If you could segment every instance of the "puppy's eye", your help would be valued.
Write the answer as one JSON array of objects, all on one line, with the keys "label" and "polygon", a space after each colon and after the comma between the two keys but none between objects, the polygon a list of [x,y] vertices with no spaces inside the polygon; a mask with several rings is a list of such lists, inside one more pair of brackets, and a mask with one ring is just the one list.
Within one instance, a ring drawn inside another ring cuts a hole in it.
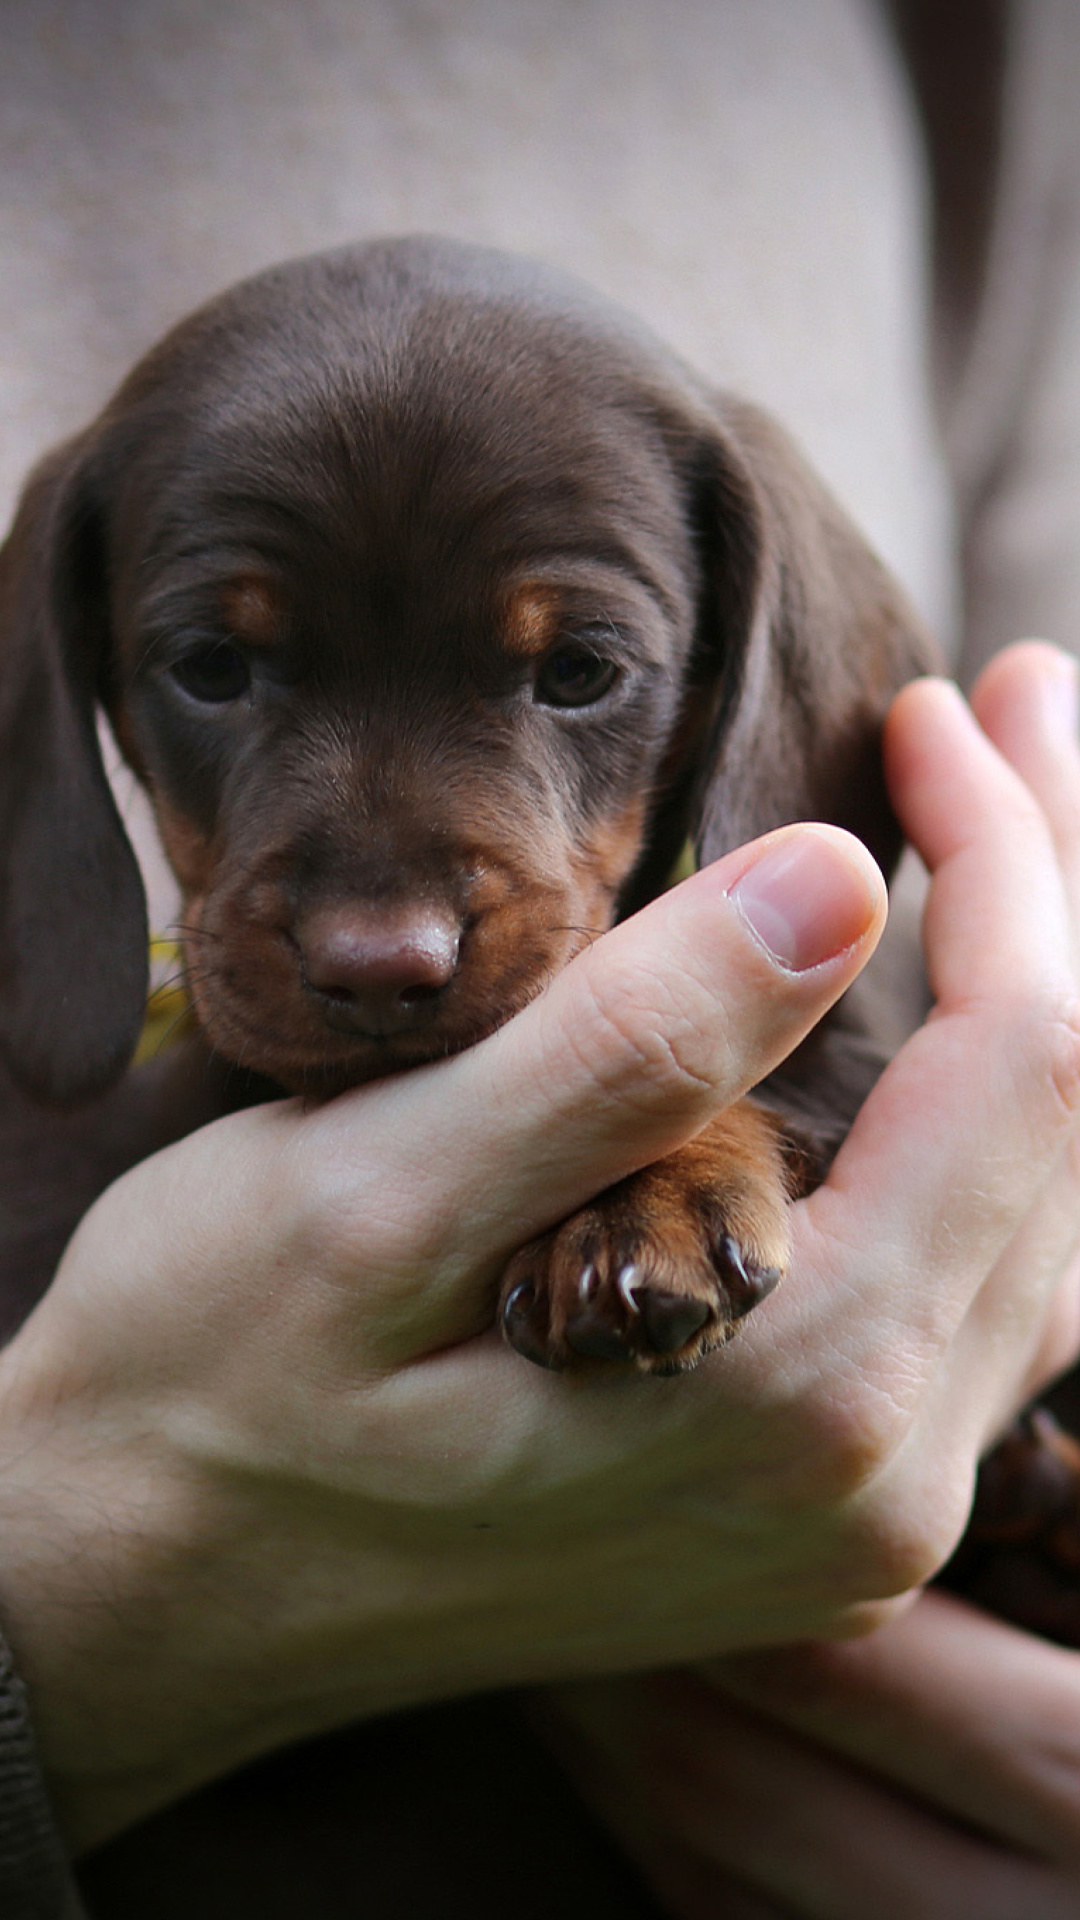
[{"label": "puppy's eye", "polygon": [[541,665],[534,683],[534,697],[544,704],[562,708],[582,707],[598,701],[613,685],[618,675],[618,666],[581,643],[575,642],[563,645],[549,653]]},{"label": "puppy's eye", "polygon": [[243,654],[235,647],[225,642],[208,644],[193,651],[173,664],[170,670],[173,677],[182,690],[197,700],[209,704],[223,704],[242,698],[250,689],[250,672]]}]

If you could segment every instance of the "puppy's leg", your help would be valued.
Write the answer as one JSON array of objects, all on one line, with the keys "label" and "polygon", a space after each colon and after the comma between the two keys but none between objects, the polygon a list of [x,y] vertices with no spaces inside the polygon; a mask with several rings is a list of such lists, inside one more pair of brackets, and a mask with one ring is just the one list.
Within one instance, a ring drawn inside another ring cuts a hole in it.
[{"label": "puppy's leg", "polygon": [[504,1279],[498,1319],[511,1346],[538,1364],[561,1370],[583,1359],[630,1362],[649,1374],[686,1371],[730,1338],[737,1322],[773,1289],[789,1261],[788,1201],[798,1186],[777,1115],[745,1099],[715,1119],[703,1133],[677,1152],[613,1186],[559,1226],[525,1246],[511,1261]]}]

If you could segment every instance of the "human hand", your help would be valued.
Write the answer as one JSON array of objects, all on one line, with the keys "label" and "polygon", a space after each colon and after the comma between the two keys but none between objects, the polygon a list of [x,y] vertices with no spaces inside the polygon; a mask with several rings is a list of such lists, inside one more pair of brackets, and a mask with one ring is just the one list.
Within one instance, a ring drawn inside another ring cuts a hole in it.
[{"label": "human hand", "polygon": [[665,1912],[681,1920],[892,1920],[953,1920],[966,1913],[990,1920],[1071,1920],[1080,1906],[1080,1656],[1009,1626],[933,1589],[867,1639],[739,1655],[704,1668],[562,1688],[543,1705],[544,1724],[585,1794],[643,1870]]},{"label": "human hand", "polygon": [[[736,1920],[805,1916],[806,1920],[933,1919],[969,1912],[985,1920],[1068,1920],[1080,1903],[1080,1657],[930,1591],[909,1610],[860,1643],[794,1647],[730,1657],[702,1669],[563,1689],[547,1699],[546,1723],[589,1797],[644,1868],[668,1911],[679,1920],[702,1920],[721,1911]],[[1075,924],[1080,920],[1080,770],[1059,661],[1046,648],[1013,647],[990,666],[973,692],[974,711],[1037,798],[1052,833]],[[1074,1140],[995,1267],[987,1289],[1001,1298],[1028,1271],[1061,1275],[1023,1384],[1034,1388],[1076,1348],[1075,1224],[1080,1217]],[[901,768],[922,693],[898,711]]]},{"label": "human hand", "polygon": [[[881,929],[884,890],[871,860],[844,835],[796,830],[779,837],[807,860],[790,909],[802,918],[803,971],[774,966],[739,910],[739,880],[766,867],[744,849],[596,946],[502,1033],[453,1061],[354,1092],[315,1111],[284,1101],[219,1121],[114,1184],[84,1221],[45,1299],[0,1360],[5,1621],[34,1694],[39,1734],[70,1833],[89,1840],[255,1751],[368,1711],[494,1681],[591,1668],[609,1636],[617,1661],[713,1645],[715,1522],[664,1508],[664,1489],[697,1478],[714,1396],[622,1381],[554,1381],[521,1362],[487,1329],[501,1268],[518,1241],[624,1173],[677,1143],[777,1062],[856,974]],[[704,1561],[647,1632],[610,1633],[628,1581],[649,1595],[670,1538],[681,1561],[704,1546]],[[831,1615],[816,1574],[794,1617]],[[722,1448],[733,1472],[743,1425],[734,1417]]]},{"label": "human hand", "polygon": [[919,1035],[866,1108],[828,1186],[798,1211],[793,1279],[750,1321],[731,1348],[687,1380],[551,1377],[523,1365],[483,1328],[501,1263],[514,1245],[632,1167],[667,1151],[772,1068],[859,969],[878,929],[881,897],[864,855],[838,834],[786,829],[812,860],[788,905],[816,916],[816,964],[799,973],[774,965],[737,910],[737,883],[766,848],[741,849],[600,941],[501,1033],[454,1061],[354,1092],[313,1113],[290,1101],[229,1118],[134,1170],[91,1210],[45,1300],[1,1359],[5,1618],[34,1698],[40,1737],[70,1834],[89,1842],[257,1751],[380,1708],[483,1686],[689,1659],[727,1647],[857,1631],[941,1561],[963,1522],[975,1453],[1031,1372],[1064,1356],[1071,1329],[1048,1313],[1057,1266],[997,1287],[983,1283],[1062,1157],[1075,1097],[1072,956],[1060,875],[1044,819],[947,692],[928,688],[931,764],[908,769],[930,819],[912,826],[935,872],[929,935],[941,1000],[934,1045]]}]

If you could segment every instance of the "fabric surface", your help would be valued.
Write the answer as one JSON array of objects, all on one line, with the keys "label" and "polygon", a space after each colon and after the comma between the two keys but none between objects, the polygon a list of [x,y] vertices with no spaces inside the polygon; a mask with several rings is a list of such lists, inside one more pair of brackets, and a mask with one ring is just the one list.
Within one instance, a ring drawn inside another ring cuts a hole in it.
[{"label": "fabric surface", "polygon": [[78,1895],[53,1818],[40,1771],[28,1717],[25,1690],[14,1671],[9,1647],[0,1635],[0,1913],[4,1920],[85,1920],[85,1910]]},{"label": "fabric surface", "polygon": [[[957,585],[949,491],[925,367],[925,198],[916,124],[881,9],[870,0],[670,0],[513,0],[229,0],[6,0],[0,85],[0,519],[35,458],[94,414],[135,358],[188,309],[229,282],[284,257],[383,233],[428,230],[539,254],[632,308],[705,374],[771,407],[797,436],[938,630],[952,637]],[[176,901],[140,796],[122,772],[117,785],[151,883],[151,924],[168,928]]]}]

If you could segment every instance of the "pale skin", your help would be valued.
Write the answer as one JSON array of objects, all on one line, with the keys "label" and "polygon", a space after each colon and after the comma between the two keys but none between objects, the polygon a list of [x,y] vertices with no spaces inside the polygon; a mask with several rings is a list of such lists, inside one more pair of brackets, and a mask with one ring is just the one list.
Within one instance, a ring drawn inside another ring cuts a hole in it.
[{"label": "pale skin", "polygon": [[[866,1920],[951,1920],[963,1912],[991,1920],[1072,1920],[1080,1904],[1080,1658],[931,1590],[869,1638],[845,1644],[808,1644],[728,1657],[692,1670],[564,1689],[548,1703],[546,1725],[602,1812],[640,1862],[675,1920]],[[1013,647],[990,666],[973,692],[974,712],[1038,806],[1068,892],[1074,929],[1080,921],[1080,770],[1070,666],[1044,647]],[[1037,1287],[1051,1281],[1050,1306],[1033,1380],[1075,1346],[1076,1287],[1069,1224],[1078,1217],[1076,1144],[1072,1137],[1038,1201],[1005,1246],[982,1298],[1005,1294],[1026,1267]],[[920,717],[927,695],[916,689],[896,712],[891,746],[899,799],[914,771],[908,719]],[[979,857],[973,819],[958,817],[940,829],[968,840],[967,860]],[[972,989],[996,991],[992,969]]]},{"label": "pale skin", "polygon": [[[834,830],[797,827],[755,844],[698,875],[585,953],[517,1020],[459,1059],[348,1095],[315,1112],[288,1101],[216,1123],[118,1181],[85,1219],[48,1296],[0,1361],[4,1620],[32,1695],[42,1750],[71,1844],[87,1846],[256,1752],[380,1708],[481,1687],[669,1665],[799,1640],[902,1631],[911,1593],[947,1555],[964,1521],[975,1457],[1028,1392],[1077,1351],[1075,1175],[1068,1158],[1080,1094],[1080,1025],[1067,877],[1056,841],[1056,773],[1039,790],[1009,739],[993,747],[951,689],[927,682],[905,694],[892,717],[891,760],[897,808],[933,874],[926,938],[938,1009],[879,1084],[825,1188],[796,1209],[794,1271],[729,1347],[686,1380],[547,1376],[484,1331],[500,1269],[513,1247],[619,1176],[682,1141],[776,1064],[862,968],[882,928],[884,889],[864,850]],[[1038,716],[1067,667],[1051,649],[1025,650],[1012,667],[1042,770],[1053,761]],[[792,944],[778,963],[749,924],[761,891],[791,916]]]}]

